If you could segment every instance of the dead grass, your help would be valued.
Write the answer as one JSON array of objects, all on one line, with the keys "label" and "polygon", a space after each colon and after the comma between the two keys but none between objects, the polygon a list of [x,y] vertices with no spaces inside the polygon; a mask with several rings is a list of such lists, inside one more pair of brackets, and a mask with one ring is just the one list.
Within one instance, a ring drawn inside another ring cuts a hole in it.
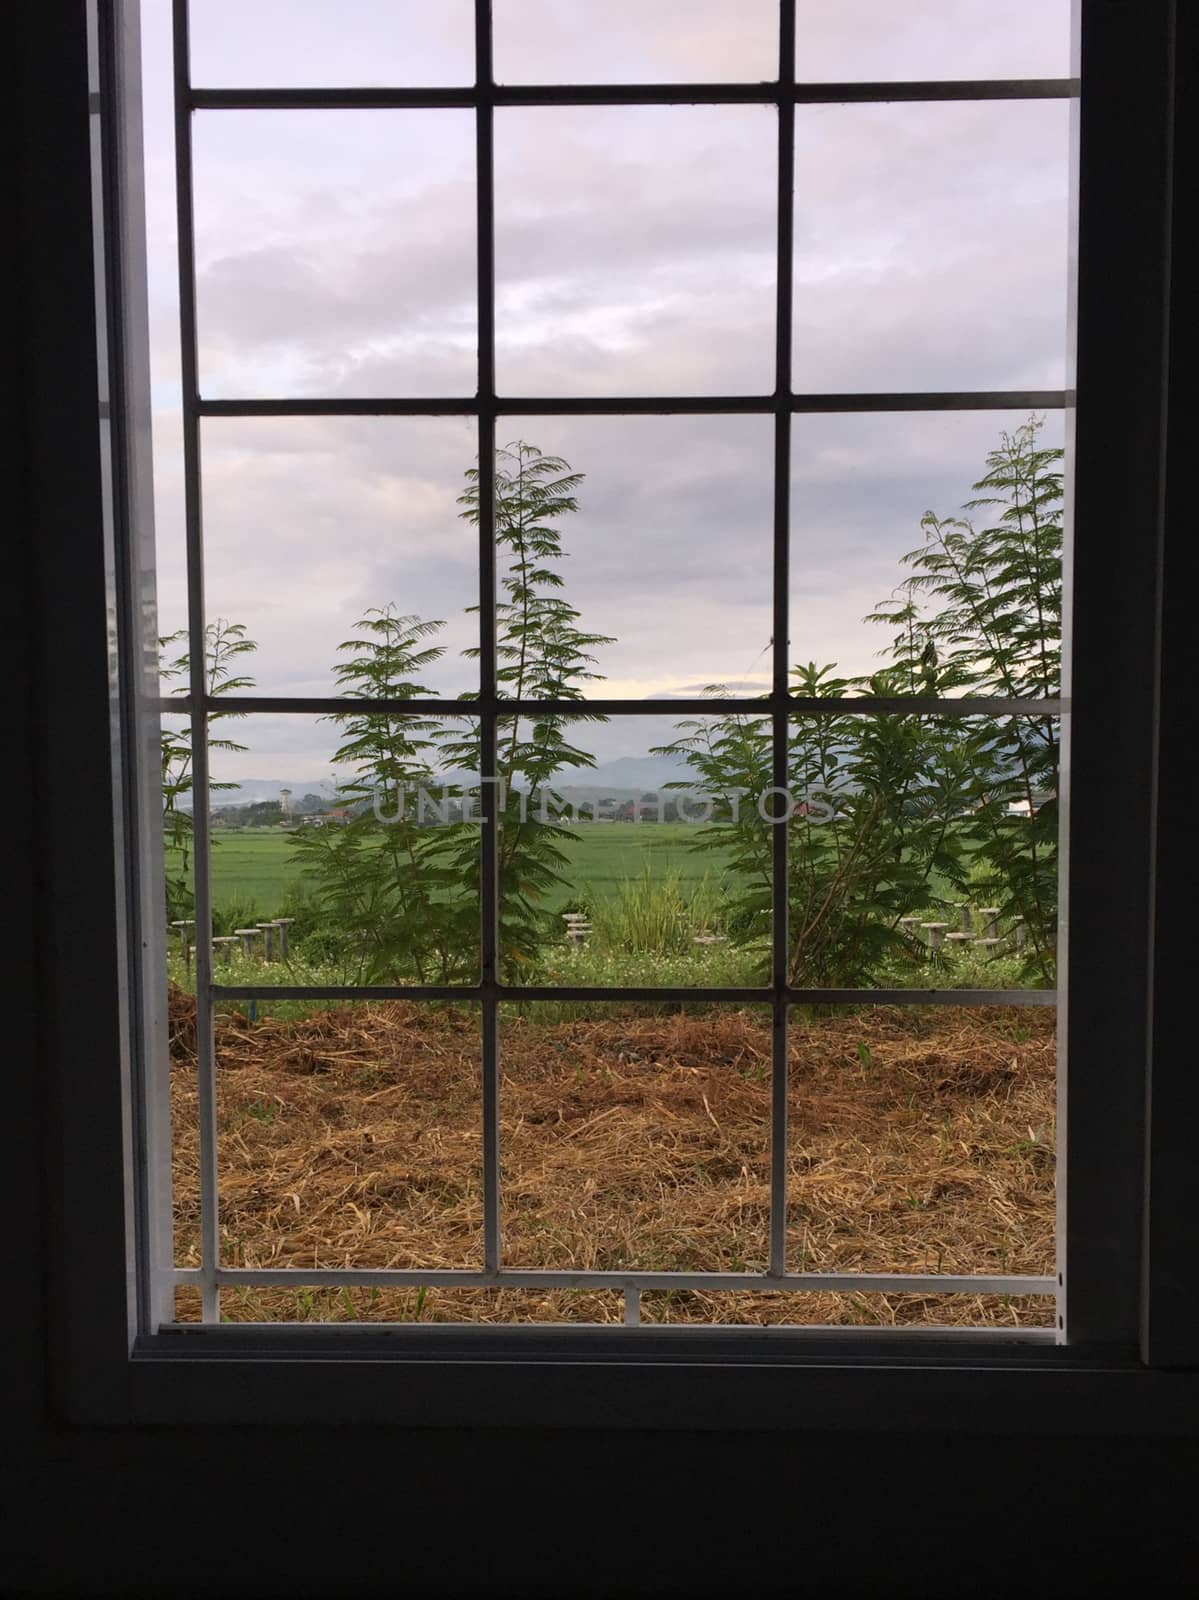
[{"label": "dead grass", "polygon": [[[874,1008],[793,1022],[790,1053],[788,1266],[793,1270],[1049,1273],[1053,1270],[1054,1028],[1047,1009]],[[720,1007],[659,1016],[599,1003],[585,1021],[548,1021],[533,1008],[502,1023],[501,1133],[504,1264],[524,1268],[754,1271],[766,1265],[769,1217],[769,1034],[766,1016],[753,1008]],[[218,1120],[223,1264],[250,1267],[479,1267],[482,1247],[479,1033],[476,1008],[394,1003],[342,1007],[295,1021],[218,1018]],[[623,1301],[617,1292],[465,1289],[308,1291],[284,1289],[225,1291],[222,1310],[233,1320],[621,1321]],[[1049,1298],[668,1292],[643,1296],[643,1319],[676,1322],[834,1322],[1050,1325]],[[177,1260],[197,1263],[198,1147],[192,1000],[177,992],[171,998]],[[195,1292],[179,1291],[179,1317],[196,1316]]]}]

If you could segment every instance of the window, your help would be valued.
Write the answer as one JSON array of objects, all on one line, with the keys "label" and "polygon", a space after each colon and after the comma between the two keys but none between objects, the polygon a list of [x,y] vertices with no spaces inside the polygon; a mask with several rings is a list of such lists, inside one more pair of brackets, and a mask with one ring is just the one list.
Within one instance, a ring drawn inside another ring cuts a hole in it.
[{"label": "window", "polygon": [[[992,408],[1006,405],[1064,406],[1074,397],[1070,389],[985,392],[864,390],[795,392],[791,384],[791,289],[794,257],[792,256],[792,120],[780,118],[776,257],[777,329],[774,392],[642,397],[619,394],[595,398],[563,395],[507,403],[496,394],[492,374],[498,345],[490,304],[496,283],[488,245],[493,196],[486,180],[479,186],[478,215],[483,224],[478,237],[480,397],[459,401],[373,398],[368,400],[319,398],[288,401],[255,399],[201,400],[194,360],[194,313],[187,292],[193,269],[188,235],[188,191],[192,174],[188,157],[186,108],[179,121],[182,206],[181,258],[184,264],[185,408],[187,414],[189,573],[192,583],[191,646],[193,708],[197,731],[208,711],[236,708],[251,714],[281,713],[290,717],[353,710],[353,705],[325,697],[230,698],[218,708],[210,700],[199,660],[203,657],[204,612],[201,604],[203,575],[202,529],[199,515],[199,427],[203,416],[302,415],[340,406],[347,414],[381,412],[403,416],[457,412],[474,418],[478,427],[478,461],[489,464],[494,459],[496,417],[509,412],[552,416],[571,413],[623,414],[631,411],[651,418],[658,413],[716,415],[729,411],[768,418],[774,431],[772,618],[774,628],[771,686],[766,698],[747,703],[767,720],[772,775],[784,789],[796,719],[828,714],[823,697],[794,695],[787,645],[790,483],[786,470],[795,417],[819,416],[831,411],[857,416],[878,413],[880,410],[970,409],[981,399]],[[143,1270],[136,1327],[135,1358],[128,1369],[143,1398],[133,1403],[139,1414],[151,1414],[167,1370],[176,1370],[177,1354],[186,1354],[189,1375],[208,1365],[207,1353],[219,1359],[208,1369],[208,1378],[226,1362],[265,1361],[264,1382],[276,1384],[283,1369],[272,1365],[271,1356],[283,1349],[327,1354],[330,1340],[359,1339],[355,1349],[375,1355],[390,1348],[406,1359],[426,1362],[433,1388],[447,1395],[457,1383],[457,1395],[464,1406],[486,1406],[486,1360],[471,1360],[471,1353],[490,1355],[506,1352],[522,1359],[538,1358],[538,1379],[548,1385],[551,1406],[569,1403],[570,1382],[564,1367],[553,1366],[553,1358],[573,1349],[589,1361],[614,1362],[633,1351],[644,1358],[685,1363],[696,1358],[687,1336],[700,1330],[628,1329],[604,1346],[567,1340],[563,1347],[552,1342],[563,1338],[561,1330],[553,1330],[551,1339],[540,1337],[551,1330],[523,1329],[504,1338],[481,1329],[439,1330],[448,1336],[440,1340],[428,1340],[420,1329],[388,1329],[385,1335],[367,1329],[278,1329],[266,1334],[261,1330],[156,1331],[171,1318],[163,1316],[164,1294],[179,1279],[162,1252],[161,1212],[156,1213],[156,1163],[165,1147],[160,1122],[165,1110],[161,1081],[162,1064],[146,1054],[136,1075],[130,1111],[134,1143],[146,1165],[134,1174],[143,1180],[132,1213],[138,1219],[137,1255]],[[688,986],[683,997],[716,1003],[756,1001],[769,1009],[769,1056],[774,1071],[770,1127],[770,1181],[772,1202],[766,1275],[758,1274],[757,1288],[784,1289],[793,1286],[786,1275],[786,1239],[780,1220],[786,1191],[786,1146],[782,1139],[787,1102],[787,1012],[805,1001],[843,1003],[857,997],[836,984],[824,987],[795,984],[789,967],[789,948],[786,940],[788,828],[774,828],[770,983],[762,990]],[[479,1010],[483,1135],[483,1274],[467,1282],[498,1286],[500,1151],[497,1140],[497,1039],[501,1032],[500,1002],[513,996],[501,979],[500,881],[496,861],[496,831],[480,826],[481,978],[477,985],[400,985],[394,995],[413,1000],[465,1000]],[[1126,1060],[1112,1062],[1088,1094],[1071,1092],[1071,1193],[1066,1197],[1066,1243],[1071,1279],[1065,1303],[1074,1317],[1075,1244],[1081,1261],[1079,1299],[1087,1335],[1120,1325],[1119,1314],[1105,1316],[1104,1296],[1115,1306],[1118,1284],[1103,1283],[1086,1254],[1121,1256],[1117,1236],[1090,1237],[1071,1223],[1071,1207],[1084,1212],[1084,1221],[1106,1215],[1102,1205],[1096,1207],[1093,1181],[1100,1146],[1092,1136],[1107,1126],[1113,1106],[1104,1104],[1099,1085],[1115,1086],[1125,1104],[1139,1092],[1136,1074]],[[197,1010],[204,1256],[195,1279],[189,1273],[182,1281],[196,1281],[206,1294],[205,1312],[214,1317],[217,1284],[244,1281],[237,1271],[218,1268],[215,1200],[215,1045],[211,1034],[211,1012],[202,1004]],[[493,633],[485,625],[482,632],[479,695],[463,702],[445,698],[426,704],[421,700],[405,700],[405,714],[455,714],[476,719],[483,772],[493,770],[497,728],[506,713],[569,715],[580,703],[575,699],[555,703],[544,699],[505,701]],[[750,104],[756,99],[786,106],[847,97],[844,84],[825,90],[794,84],[793,18],[790,6],[781,7],[781,66],[778,84],[713,88],[712,97],[731,104]],[[856,717],[883,717],[898,709],[931,717],[1028,714],[1028,705],[1011,703],[1020,697],[987,697],[985,703],[959,698],[951,707],[939,696],[901,697],[898,707],[885,695],[873,699],[855,696],[850,709]],[[493,117],[511,95],[513,103],[538,103],[539,96],[548,105],[583,91],[531,89],[453,91],[452,104],[473,107],[485,178],[490,166]],[[838,1359],[878,1359],[873,1343],[855,1343],[840,1332],[770,1344],[772,1361],[793,1365],[797,1377],[818,1365],[822,1349],[831,1349]],[[716,1335],[703,1346],[706,1356],[718,1354],[728,1365],[723,1369],[737,1387],[728,1390],[729,1404],[743,1422],[745,1411],[740,1408],[754,1390],[763,1388],[761,1376],[745,1364],[748,1348],[742,1338],[709,1330]],[[928,1361],[952,1364],[951,1354],[958,1346],[940,1341],[913,1344],[898,1338],[889,1345],[887,1359],[908,1364],[902,1369],[916,1380],[912,1395],[928,1385],[933,1370]],[[202,799],[193,816],[199,871],[196,878],[197,925],[207,921],[207,875],[202,869],[207,855],[208,810],[202,798],[206,794],[205,749],[202,739],[193,739],[197,791]],[[989,1273],[947,1285],[943,1275],[931,1287],[969,1292],[1044,1290],[1054,1286],[1040,1279],[1032,1286]],[[651,697],[587,701],[587,711],[619,719],[660,714],[661,701]],[[479,539],[480,607],[484,619],[495,616],[495,547],[490,532]],[[628,1321],[636,1321],[641,1293],[670,1286],[648,1274],[621,1267],[615,1281],[624,1296]],[[671,713],[746,716],[745,697],[679,699],[671,703]],[[1065,1351],[1034,1345],[1023,1359],[1034,1366],[1038,1361],[1063,1373],[1075,1370],[1070,1346],[1084,1342],[1070,1327]],[[271,1001],[289,996],[291,990],[279,987],[215,985],[212,991],[215,1000]],[[246,90],[190,91],[194,106],[230,107],[260,98]],[[140,783],[143,804],[153,809],[150,763],[127,745],[125,775]],[[135,923],[138,915],[137,892],[146,895],[141,915],[147,916],[155,892],[154,861],[141,863],[147,870],[133,874],[134,886],[128,906]],[[391,1363],[391,1377],[376,1377],[388,1402],[404,1408],[420,1404],[395,1376],[401,1364]],[[533,1004],[591,997],[574,991],[570,985],[529,988],[518,997]],[[110,203],[107,240],[113,264],[131,270],[128,252]],[[325,1415],[344,1414],[345,1389],[315,1387],[312,1404]],[[124,397],[114,395],[113,416],[118,433],[115,458],[129,459],[133,442],[122,434],[129,412]],[[489,85],[487,6],[478,7],[480,25],[476,37],[480,84]],[[496,490],[485,470],[479,480],[479,526],[490,531]],[[654,1405],[668,1408],[681,1392],[677,1386],[686,1365],[673,1367],[673,1376],[662,1378]],[[1084,717],[1072,738],[1075,780],[1093,738]],[[110,325],[109,336],[124,358],[113,369],[127,376],[132,336],[127,328]],[[119,66],[119,56],[105,55],[114,41],[101,29],[100,62],[108,77],[103,85],[111,91]],[[619,985],[599,992],[604,1000],[672,998],[669,988],[644,996]],[[870,993],[873,1003],[897,1007],[910,1003],[912,991],[895,988]],[[204,1383],[189,1389],[183,1408],[204,1414],[218,1385],[204,1398]],[[196,943],[197,980],[202,995],[208,978],[209,944],[203,938]],[[1138,1177],[1132,1165],[1120,1164],[1117,1198],[1126,1198]],[[1075,917],[1080,903],[1096,893],[1093,875],[1084,879],[1081,900],[1076,878],[1070,898]],[[1090,622],[1093,591],[1083,589],[1077,625],[1085,634]],[[983,1004],[994,998],[995,991],[958,991],[956,1004]],[[1067,709],[1056,697],[1035,703],[1038,719],[1060,714]],[[985,1334],[970,1343],[970,1351],[996,1352],[1004,1342]],[[153,1012],[157,996],[131,971],[133,992],[144,994],[147,1011]],[[1030,90],[1012,82],[991,86],[998,97],[1018,98]],[[1090,958],[1095,946],[1084,938],[1071,940],[1070,959],[1072,976],[1080,944]],[[341,986],[306,986],[308,998],[334,998]],[[1069,96],[1070,84],[1037,85],[1035,94]],[[925,85],[921,92],[939,100],[965,93],[968,86],[958,86],[951,93]],[[929,1275],[911,1274],[906,1285],[917,1292],[928,1290]],[[1004,998],[1026,1003],[1052,997],[1023,990]],[[484,785],[483,818],[494,816],[495,795]],[[1077,840],[1088,838],[1085,822],[1080,832],[1071,831],[1072,860],[1079,865]],[[593,98],[619,102],[631,93],[599,89]],[[105,149],[110,184],[119,169],[111,144]],[[409,96],[384,91],[365,91],[365,96],[400,102]],[[324,95],[319,91],[295,91],[296,98],[309,106]],[[134,287],[127,276],[119,282],[118,309]],[[1120,1283],[1127,1287],[1130,1278],[1127,1252],[1119,1262]],[[432,1276],[421,1268],[399,1281],[428,1282]],[[694,85],[677,90],[680,103],[697,98]],[[1133,1212],[1120,1220],[1125,1235],[1136,1225]],[[1086,661],[1085,646],[1075,639],[1075,663]],[[354,91],[335,91],[340,103],[354,103]],[[1078,1036],[1088,1037],[1085,1022],[1076,1033],[1071,1023],[1071,1051]],[[358,707],[365,715],[388,707],[371,703]],[[135,631],[125,615],[126,648]],[[186,6],[177,7],[177,23],[186,24]],[[964,1384],[972,1370],[963,1362],[959,1377]],[[1135,864],[1115,869],[1135,878]],[[186,70],[186,52],[179,52],[179,72]],[[122,550],[129,567],[137,567],[125,545]],[[1079,568],[1088,566],[1082,551],[1075,553]],[[670,90],[647,94],[670,101]],[[412,90],[413,102],[435,113]],[[1135,1013],[1122,1024],[1135,1032]],[[862,1392],[880,1380],[873,1371]],[[842,1275],[834,1275],[828,1286],[838,1288]],[[741,1276],[727,1288],[747,1287]],[[800,1387],[810,1397],[811,1385],[800,1379]],[[498,1411],[518,1415],[502,1403]],[[137,711],[127,699],[125,712]],[[133,696],[127,677],[125,695]],[[292,91],[278,91],[284,100]],[[1078,713],[1085,700],[1071,708]]]}]

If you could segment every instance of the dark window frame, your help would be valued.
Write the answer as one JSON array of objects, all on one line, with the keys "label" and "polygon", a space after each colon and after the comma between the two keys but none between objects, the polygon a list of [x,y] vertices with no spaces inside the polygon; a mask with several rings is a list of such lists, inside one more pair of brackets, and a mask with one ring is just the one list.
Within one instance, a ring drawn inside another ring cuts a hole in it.
[{"label": "dark window frame", "polygon": [[[149,1231],[144,1192],[143,1076],[154,1068],[137,1053],[140,966],[124,944],[147,886],[138,876],[127,794],[145,782],[147,754],[117,743],[126,796],[71,827],[79,768],[95,776],[111,772],[115,733],[148,691],[151,664],[129,653],[137,617],[109,609],[134,559],[147,456],[125,386],[136,381],[146,350],[134,317],[138,264],[121,176],[136,165],[129,123],[121,122],[120,4],[93,3],[93,126],[78,98],[79,30],[33,41],[50,90],[30,116],[35,173],[41,141],[60,156],[55,202],[28,183],[31,467],[38,527],[33,553],[33,685],[39,740],[41,919],[38,945],[50,1206],[51,1368],[61,1407],[78,1420],[365,1421],[625,1426],[945,1428],[1033,1431],[1181,1427],[1195,1402],[1195,1379],[1147,1367],[1194,1365],[1197,1344],[1165,1276],[1143,1279],[1146,1152],[1160,1194],[1180,1182],[1181,1138],[1154,1110],[1177,1088],[1184,1065],[1155,1057],[1149,1098],[1151,885],[1159,691],[1160,548],[1164,530],[1173,5],[1130,10],[1112,0],[1082,0],[1077,376],[1067,414],[1075,428],[1071,785],[1081,798],[1104,791],[1119,760],[1124,839],[1113,854],[1106,806],[1077,804],[1067,833],[1072,888],[1066,993],[1075,996],[1069,1047],[1088,1069],[1067,1080],[1065,1110],[1073,1152],[1061,1208],[1071,1264],[1068,1343],[1052,1348],[1020,1345],[987,1329],[960,1336],[805,1330],[799,1341],[724,1330],[524,1330],[452,1329],[434,1344],[399,1329],[211,1329],[157,1333],[137,1266]],[[91,252],[93,158],[109,195],[102,252]],[[1104,619],[1119,609],[1124,679],[1111,683]],[[1129,944],[1114,953],[1097,932],[1115,906],[1127,917]],[[74,582],[60,587],[52,532],[74,539]],[[108,351],[102,430],[97,429],[98,345]],[[1144,561],[1118,561],[1124,528]],[[51,709],[69,703],[78,710],[69,730]],[[57,269],[39,281],[38,252]],[[1148,1306],[1156,1311],[1152,1340],[1142,1324]]]}]

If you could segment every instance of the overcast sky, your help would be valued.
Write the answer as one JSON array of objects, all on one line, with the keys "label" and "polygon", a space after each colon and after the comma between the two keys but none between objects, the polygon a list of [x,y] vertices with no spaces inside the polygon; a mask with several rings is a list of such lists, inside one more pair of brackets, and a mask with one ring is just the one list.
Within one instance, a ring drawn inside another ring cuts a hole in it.
[{"label": "overcast sky", "polygon": [[[502,394],[768,393],[774,382],[776,127],[766,107],[500,109],[496,115],[497,382]],[[475,390],[474,120],[467,111],[198,113],[194,140],[201,391],[209,397],[463,395]],[[1061,387],[1066,365],[1068,106],[1062,101],[800,107],[796,124],[795,387],[810,391]],[[329,693],[336,647],[367,607],[387,603],[447,623],[431,687],[450,694],[472,687],[474,540],[455,503],[476,447],[470,419],[229,419],[204,424],[203,456],[209,614],[243,621],[260,646],[250,669],[264,694]],[[601,653],[599,694],[671,696],[720,680],[752,692],[768,682],[772,426],[765,417],[562,418],[504,418],[503,435],[564,456],[584,475],[579,514],[562,523],[568,593],[589,629],[618,638]],[[898,556],[918,543],[923,512],[954,513],[982,471],[985,454],[1020,414],[799,416],[794,438],[791,656],[870,669],[887,636],[861,620],[901,579]],[[193,0],[193,79],[203,85],[462,83],[472,78],[470,0]],[[755,79],[774,73],[774,0],[495,0],[497,74],[503,81]],[[1070,0],[799,0],[796,72],[811,81],[1067,75]],[[168,0],[143,0],[149,246],[161,631],[181,625],[185,610]],[[329,732],[307,719],[261,718],[241,732],[252,750],[222,766],[228,777],[327,777]],[[616,723],[593,736],[600,756],[641,753],[646,730]]]}]

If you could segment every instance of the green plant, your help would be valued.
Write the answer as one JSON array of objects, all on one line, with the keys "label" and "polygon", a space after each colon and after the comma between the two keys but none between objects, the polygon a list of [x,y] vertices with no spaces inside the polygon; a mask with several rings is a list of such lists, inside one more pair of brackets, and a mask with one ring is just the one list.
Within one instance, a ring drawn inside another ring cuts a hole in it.
[{"label": "green plant", "polygon": [[[422,827],[417,795],[437,786],[431,758],[442,730],[434,719],[389,711],[332,715],[343,736],[332,760],[352,770],[339,795],[351,814],[345,825],[302,828],[293,837],[294,856],[304,867],[318,914],[303,947],[316,953],[312,940],[321,936],[323,953],[352,965],[358,982],[448,981],[468,975],[469,951],[474,931],[463,891],[433,847],[432,831]],[[428,642],[443,624],[397,613],[391,606],[372,610],[356,625],[356,636],[340,645],[336,676],[343,695],[401,701],[430,694],[418,677],[440,658],[443,649]]]},{"label": "green plant", "polygon": [[[340,791],[351,815],[344,826],[307,828],[295,834],[294,853],[310,881],[320,920],[304,937],[304,953],[349,964],[363,982],[454,981],[473,977],[477,963],[480,890],[479,827],[466,816],[466,806],[439,799],[439,825],[428,827],[421,798],[457,776],[476,784],[486,768],[477,723],[456,724],[398,712],[334,715],[344,737],[332,759],[352,772]],[[594,677],[592,649],[608,640],[577,627],[579,613],[562,597],[560,519],[578,509],[574,491],[583,479],[562,461],[521,442],[498,452],[495,479],[495,536],[502,597],[496,604],[498,684],[505,697],[582,700],[581,684]],[[552,925],[542,906],[547,893],[560,886],[569,831],[551,817],[553,776],[564,768],[592,766],[593,758],[566,736],[570,724],[595,719],[581,711],[540,717],[531,724],[514,717],[501,719],[495,763],[500,811],[497,841],[503,966],[509,980],[530,974]],[[391,606],[369,611],[339,651],[338,683],[348,697],[399,700],[433,697],[419,677],[442,656],[442,647],[430,642],[443,624],[400,614]],[[479,522],[478,469],[470,469],[461,503],[465,520]]]},{"label": "green plant", "polygon": [[[924,948],[901,929],[901,917],[941,910],[940,881],[956,879],[962,846],[957,827],[973,775],[954,728],[933,718],[903,715],[864,717],[838,713],[801,718],[791,742],[787,784],[800,804],[789,833],[790,981],[814,987],[868,983],[884,960],[915,967],[926,959]],[[807,697],[852,696],[856,691],[887,698],[897,693],[896,673],[885,669],[864,680],[837,680],[811,665],[792,672],[794,692]]]},{"label": "green plant", "polygon": [[[795,811],[788,825],[789,980],[807,987],[853,986],[869,982],[884,960],[922,963],[925,952],[899,926],[901,917],[939,905],[938,879],[956,872],[957,841],[952,822],[964,803],[966,763],[942,728],[925,718],[902,716],[863,717],[832,711],[796,719],[788,750],[787,790]],[[713,804],[713,824],[698,831],[695,849],[733,835],[733,865],[747,885],[735,898],[729,936],[759,952],[759,976],[766,977],[775,826],[771,784],[770,725],[752,712],[681,722],[678,738],[661,752],[683,756]],[[839,678],[833,668],[807,664],[792,669],[792,691],[808,699],[841,699],[863,690],[880,696],[897,692],[893,674],[882,672],[865,681]]]},{"label": "green plant", "polygon": [[[194,909],[191,869],[193,827],[192,814],[180,802],[192,795],[194,783],[194,756],[190,720],[170,716],[164,718],[160,735],[164,841],[168,853],[165,880],[168,921],[190,916]],[[235,663],[258,648],[242,624],[217,619],[206,625],[204,675],[208,695],[243,692],[253,687],[253,679],[238,673]],[[190,694],[191,656],[186,647],[177,656],[169,653],[189,643],[186,629],[159,638],[159,679],[174,698]],[[210,733],[207,744],[208,751],[241,752],[245,747],[227,738],[213,738]],[[208,725],[239,713],[219,710],[209,712]],[[238,787],[231,782],[209,782],[209,790],[225,790]]]},{"label": "green plant", "polygon": [[[579,628],[580,613],[563,597],[561,519],[579,510],[575,492],[584,478],[559,457],[543,455],[535,446],[519,441],[497,451],[495,478],[495,536],[501,597],[496,604],[497,683],[501,696],[583,702],[583,684],[597,679],[593,649],[612,640]],[[564,882],[560,871],[567,859],[562,846],[571,833],[551,816],[557,805],[551,781],[563,770],[592,767],[595,759],[569,737],[576,724],[605,720],[581,709],[577,712],[498,720],[496,760],[501,963],[509,982],[530,976],[552,927],[543,906],[548,893]],[[447,879],[478,890],[480,865],[477,833],[470,829],[443,829],[434,850]],[[486,769],[478,731],[447,730],[441,748],[444,762],[475,777]],[[478,470],[469,469],[461,516],[477,526],[480,512]]]},{"label": "green plant", "polygon": [[[912,692],[1009,697],[1054,697],[1060,693],[1062,590],[1062,450],[1040,444],[1041,419],[1033,416],[987,456],[987,469],[963,511],[985,513],[985,527],[965,518],[940,518],[930,511],[923,520],[924,542],[903,558],[911,573],[892,600],[870,618],[898,628],[890,654]],[[963,726],[961,748],[973,771],[969,820],[961,831],[969,850],[972,883],[1000,908],[1002,918],[1023,917],[1026,931],[1025,974],[1053,983],[1057,910],[1057,813],[1059,742],[1055,717],[983,716]]]},{"label": "green plant", "polygon": [[214,936],[232,936],[238,928],[256,927],[264,918],[257,904],[252,900],[239,900],[227,901],[219,908],[214,906],[212,918]]},{"label": "green plant", "polygon": [[[1024,918],[1027,950],[1018,975],[1052,983],[1056,918],[1057,729],[1052,716],[956,718],[901,712],[864,717],[840,710],[797,717],[788,750],[787,787],[797,808],[788,833],[789,981],[808,988],[868,985],[886,971],[899,983],[932,965],[946,971],[961,965],[904,933],[901,919],[944,909],[946,892],[970,883],[1000,908],[1001,919]],[[993,450],[966,511],[986,511],[988,526],[925,514],[923,544],[903,558],[912,571],[891,600],[867,619],[895,628],[886,666],[865,678],[840,678],[833,666],[798,665],[792,671],[792,691],[808,700],[969,694],[1008,698],[1057,695],[1060,676],[1061,566],[1061,451],[1039,446],[1039,419],[1033,418]],[[731,935],[760,954],[759,973],[765,977],[773,863],[770,724],[752,711],[679,723],[679,737],[660,752],[683,756],[715,806],[713,820],[733,843],[733,864],[747,884],[727,925]],[[696,849],[715,841],[711,828],[698,832]]]}]

